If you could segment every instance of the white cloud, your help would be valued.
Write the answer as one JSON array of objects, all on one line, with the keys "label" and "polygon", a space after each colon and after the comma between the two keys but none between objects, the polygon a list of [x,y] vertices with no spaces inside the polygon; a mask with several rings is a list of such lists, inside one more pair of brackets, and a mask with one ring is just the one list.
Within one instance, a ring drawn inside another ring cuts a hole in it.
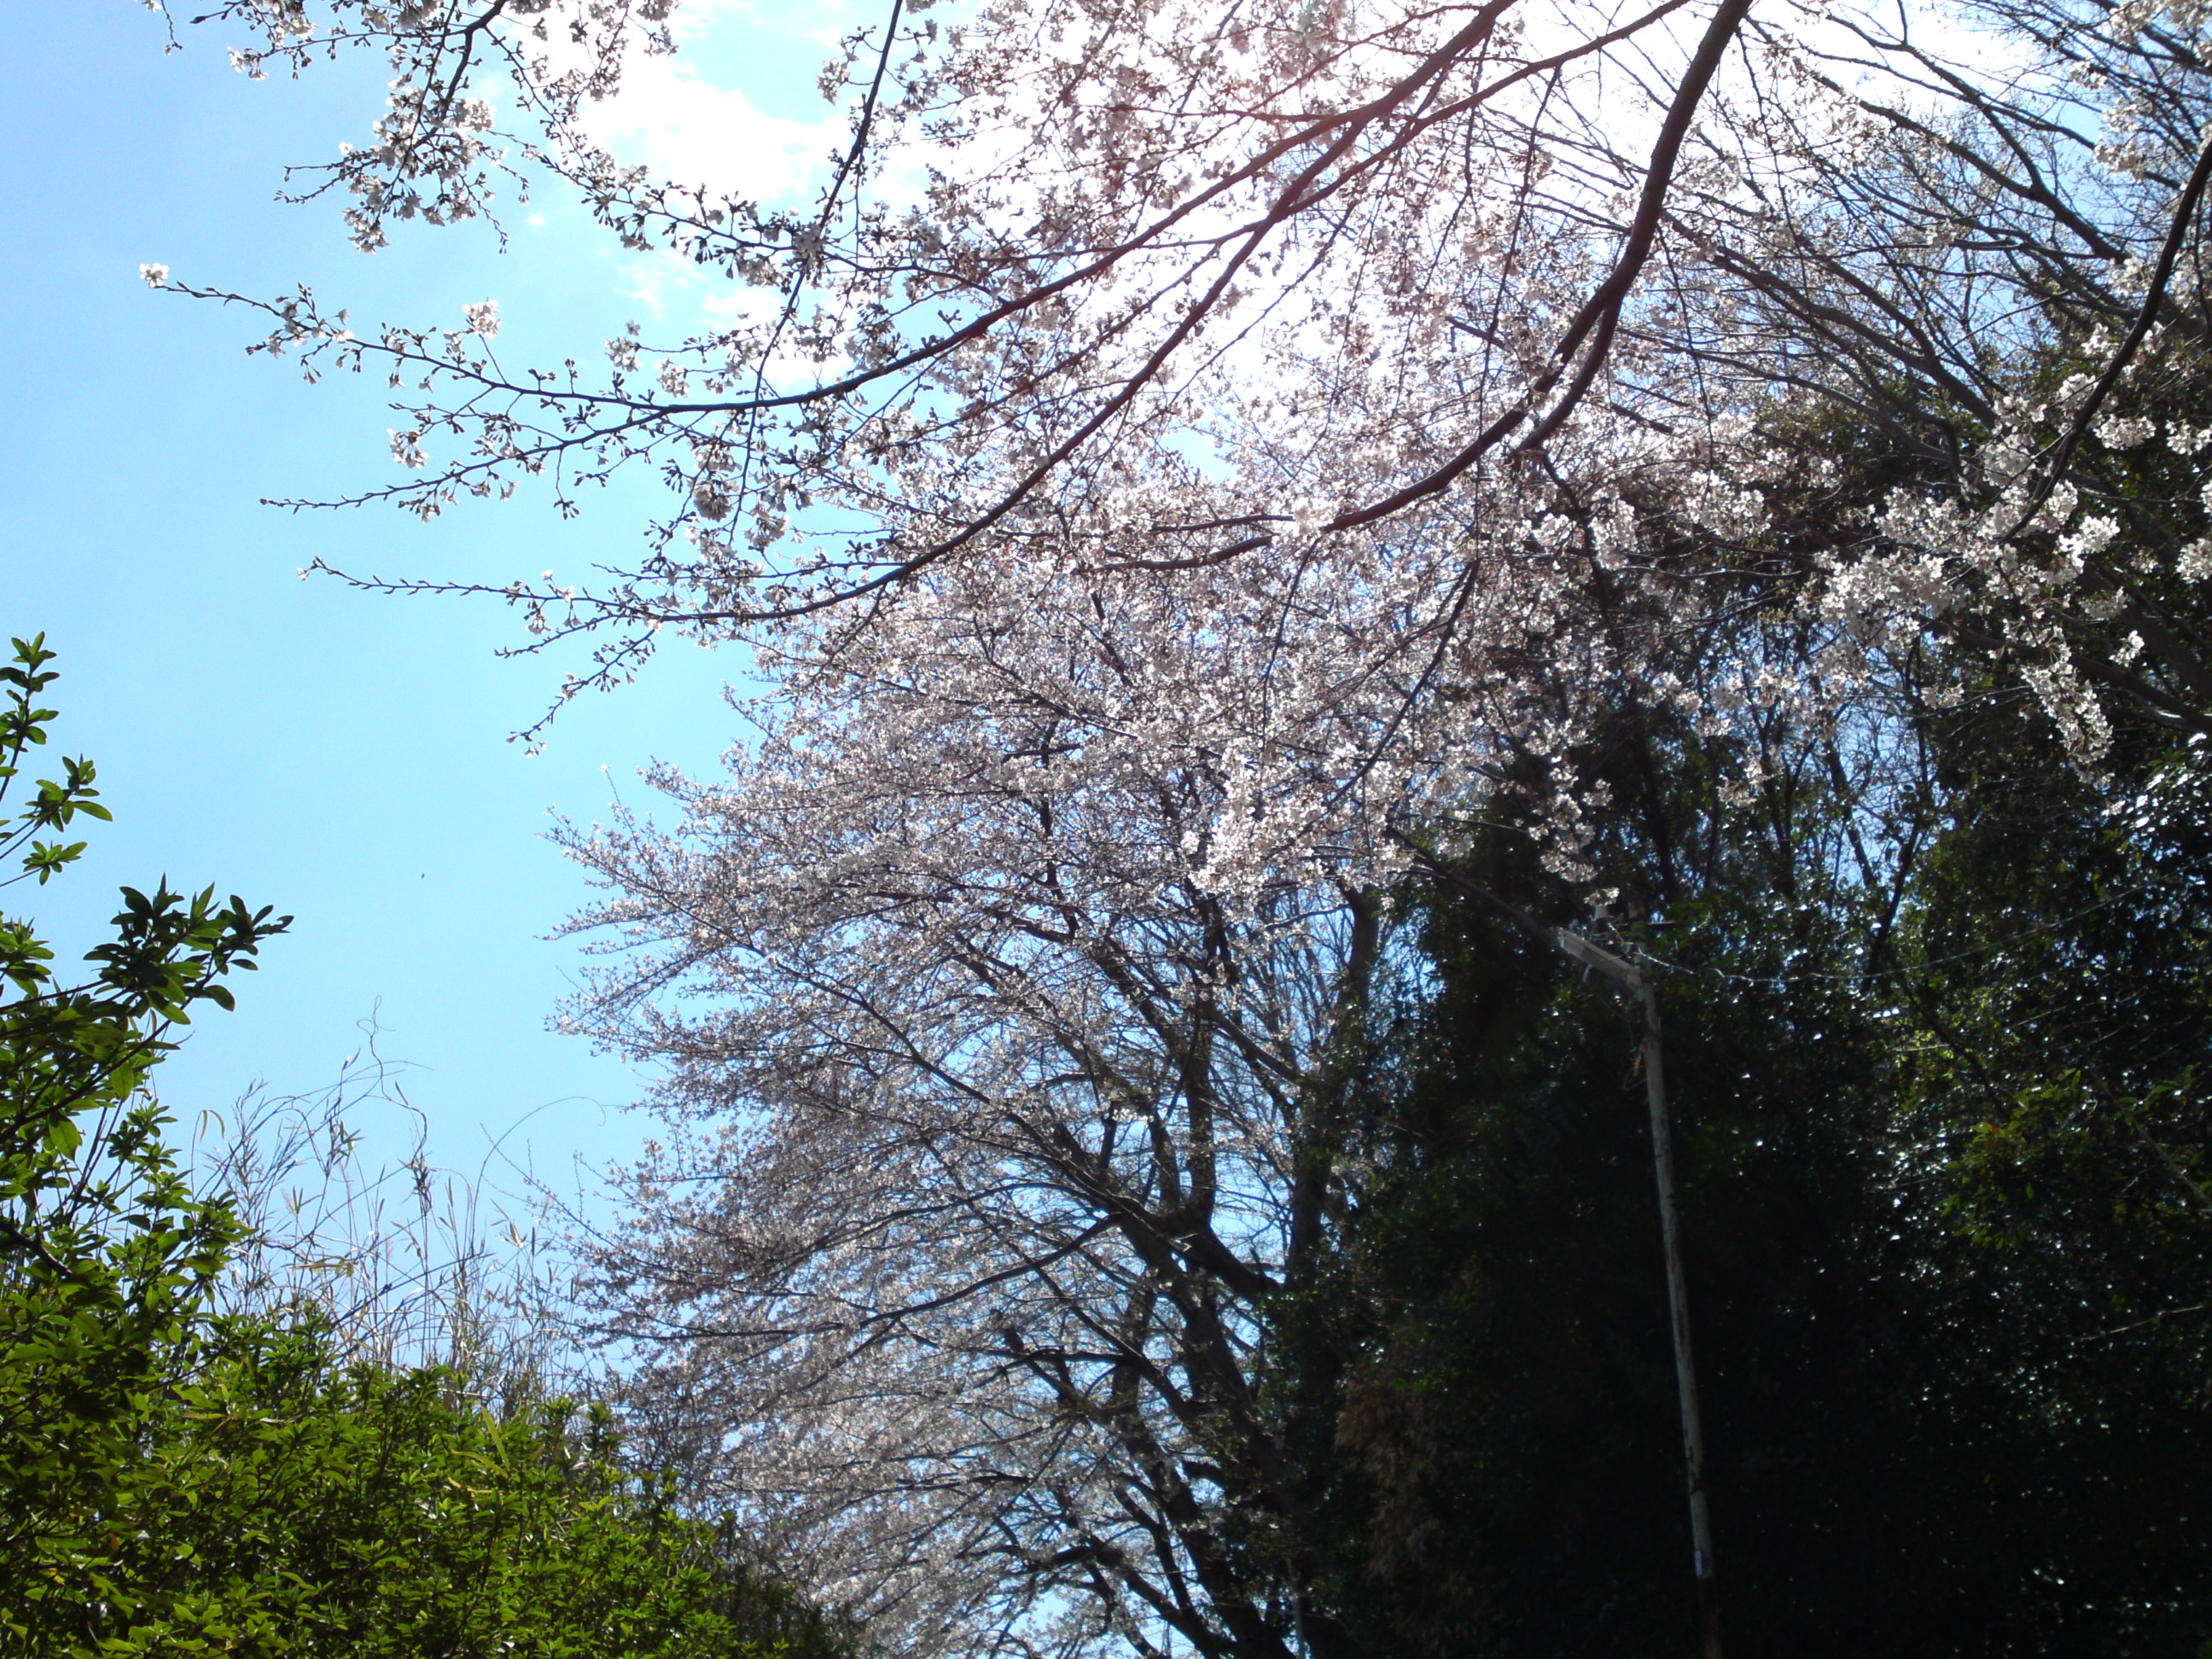
[{"label": "white cloud", "polygon": [[677,58],[635,60],[627,70],[621,94],[593,111],[588,122],[592,136],[627,164],[642,165],[675,184],[769,202],[802,204],[826,177],[830,157],[848,137],[842,114],[827,107],[818,120],[800,121],[765,114],[744,89],[712,84],[696,66]]}]

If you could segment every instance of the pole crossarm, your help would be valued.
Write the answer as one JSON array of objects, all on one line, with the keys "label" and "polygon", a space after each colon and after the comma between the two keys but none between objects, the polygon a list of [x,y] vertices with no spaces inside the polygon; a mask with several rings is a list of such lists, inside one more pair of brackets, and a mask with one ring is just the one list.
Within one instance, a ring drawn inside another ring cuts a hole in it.
[{"label": "pole crossarm", "polygon": [[1550,941],[1565,955],[1610,979],[1629,992],[1641,993],[1650,988],[1653,981],[1644,969],[1597,945],[1582,935],[1565,927],[1549,930]]}]

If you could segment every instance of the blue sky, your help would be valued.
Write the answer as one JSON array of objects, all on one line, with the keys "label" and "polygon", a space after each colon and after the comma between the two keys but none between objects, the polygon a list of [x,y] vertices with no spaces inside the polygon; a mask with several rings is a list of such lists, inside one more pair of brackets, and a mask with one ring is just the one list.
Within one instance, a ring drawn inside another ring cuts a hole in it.
[{"label": "blue sky", "polygon": [[[496,659],[515,625],[494,605],[375,598],[295,573],[319,556],[344,568],[500,579],[552,567],[568,576],[635,546],[635,502],[616,498],[563,525],[540,498],[458,511],[431,526],[387,511],[293,516],[258,504],[262,497],[337,495],[387,477],[386,416],[372,385],[347,377],[309,387],[289,368],[246,356],[251,319],[147,289],[139,263],[167,262],[179,280],[264,294],[306,280],[364,321],[456,321],[464,301],[500,300],[503,353],[557,358],[684,296],[664,270],[613,251],[574,214],[548,198],[516,212],[509,252],[485,227],[403,234],[373,259],[349,249],[333,206],[275,204],[283,164],[320,160],[363,130],[380,100],[381,64],[362,60],[291,83],[239,77],[209,32],[181,28],[185,50],[165,56],[162,25],[131,0],[83,0],[10,18],[15,70],[0,122],[9,228],[0,277],[5,631],[45,631],[59,654],[58,747],[93,757],[117,821],[65,882],[9,895],[76,951],[94,939],[119,884],[214,884],[297,915],[295,936],[272,945],[234,1016],[210,1015],[167,1070],[163,1092],[182,1117],[226,1105],[251,1082],[302,1091],[327,1082],[374,1014],[430,1123],[438,1161],[468,1168],[501,1133],[547,1171],[623,1154],[646,1125],[616,1110],[641,1091],[636,1075],[544,1026],[580,957],[545,936],[589,896],[580,874],[543,841],[550,808],[589,821],[615,792],[642,800],[635,770],[653,756],[705,767],[738,729],[719,688],[744,670],[730,655],[676,646],[626,691],[573,704],[534,759],[506,738],[536,716],[571,662]],[[626,135],[635,149],[770,191],[800,180],[825,111],[811,88],[836,5],[763,24],[725,2],[711,75],[658,69]]]}]

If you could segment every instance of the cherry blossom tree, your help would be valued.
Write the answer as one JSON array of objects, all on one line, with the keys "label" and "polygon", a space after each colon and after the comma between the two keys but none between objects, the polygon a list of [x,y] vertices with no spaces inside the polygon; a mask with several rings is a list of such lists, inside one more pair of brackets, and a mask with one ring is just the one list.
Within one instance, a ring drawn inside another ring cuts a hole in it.
[{"label": "cherry blossom tree", "polygon": [[[592,137],[591,116],[634,53],[672,51],[671,0],[449,0],[417,5],[231,0],[211,20],[253,31],[238,61],[261,75],[361,45],[388,54],[395,78],[373,140],[305,174],[301,194],[341,197],[358,243],[378,246],[395,220],[462,220],[489,211],[505,172],[574,190],[628,246],[665,249],[732,282],[741,320],[662,343],[636,331],[554,370],[512,368],[495,350],[496,309],[474,307],[464,327],[356,332],[306,292],[269,302],[268,349],[386,373],[399,398],[394,453],[409,477],[367,494],[425,514],[543,475],[566,511],[580,485],[629,466],[659,467],[675,492],[641,558],[580,587],[518,580],[500,589],[541,639],[594,635],[593,682],[623,678],[668,626],[715,640],[878,592],[1006,531],[1087,538],[1105,558],[1195,564],[1310,535],[1333,557],[1488,471],[1540,463],[1596,397],[1674,434],[1805,405],[1852,411],[1930,472],[1874,536],[1828,584],[1831,618],[1882,612],[1909,634],[1962,596],[1995,604],[1978,631],[2036,659],[2051,709],[2092,755],[2104,717],[2088,685],[2203,707],[2206,676],[2152,599],[2072,560],[2125,517],[2097,509],[2105,441],[2159,418],[2125,411],[2154,362],[2194,337],[2176,296],[2195,286],[2202,92],[2194,15],[2144,4],[2092,15],[2063,0],[1983,0],[1883,18],[1831,7],[1662,4],[1639,14],[1527,0],[1437,9],[1308,5],[1275,19],[1197,3],[1005,3],[936,15],[899,0],[824,72],[853,114],[852,139],[811,208],[772,208],[626,167]],[[1368,416],[1313,474],[1176,462],[1248,445],[1253,422],[1304,422],[1321,398]],[[2063,343],[2081,378],[2054,402],[2007,367]],[[2011,569],[2020,547],[2057,583]]]},{"label": "cherry blossom tree", "polygon": [[[416,476],[369,494],[424,514],[544,474],[566,507],[578,485],[629,465],[659,465],[678,493],[641,561],[593,592],[520,584],[505,591],[543,631],[601,630],[601,676],[617,678],[669,623],[711,635],[872,593],[1039,514],[1169,563],[1231,557],[1291,526],[1347,533],[1441,495],[1492,456],[1538,451],[1599,380],[1636,279],[1651,256],[1683,143],[1748,6],[1731,0],[1702,18],[1675,0],[1629,19],[1573,3],[1539,12],[1515,1],[1370,14],[1328,3],[1263,20],[1198,4],[1000,4],[940,23],[896,3],[824,76],[854,109],[853,140],[813,208],[798,213],[681,186],[623,167],[590,137],[591,106],[618,86],[625,52],[668,50],[668,5],[589,0],[402,6],[234,0],[215,16],[259,31],[240,63],[259,75],[356,44],[386,51],[395,72],[390,108],[367,143],[310,178],[305,194],[339,193],[358,243],[376,247],[395,220],[452,221],[488,211],[503,166],[542,172],[579,192],[628,246],[671,249],[739,287],[744,321],[661,343],[632,331],[606,343],[603,369],[510,370],[491,343],[496,320],[359,335],[306,292],[270,303],[268,349],[388,373],[403,416],[393,453]],[[1317,360],[1340,366],[1331,395],[1369,403],[1368,447],[1328,480],[1240,479],[1195,512],[1113,516],[1127,456],[1203,430],[1224,383],[1282,385],[1292,411]],[[1407,407],[1398,366],[1443,362],[1471,389],[1436,407],[1432,376]],[[520,137],[471,89],[494,74],[510,92]],[[1600,163],[1600,134],[1642,129],[1641,156]],[[1622,67],[1632,48],[1656,75]]]},{"label": "cherry blossom tree", "polygon": [[1956,15],[1831,15],[1826,33],[1748,25],[1777,78],[1727,88],[1668,206],[1670,227],[1696,262],[1675,300],[1638,324],[1728,384],[1756,376],[1776,389],[1777,436],[1808,416],[1863,456],[1880,452],[1891,489],[1848,518],[1797,601],[1837,631],[1840,658],[1875,639],[1899,650],[1933,635],[2008,663],[2032,688],[2081,763],[2094,766],[2117,713],[2201,733],[2212,710],[2205,642],[2185,619],[2208,558],[2197,383],[2209,320],[2200,205],[2212,171],[2200,18],[2145,5],[2089,13],[2063,3],[2002,2]]},{"label": "cherry blossom tree", "polygon": [[[619,964],[572,1013],[580,1026],[671,1067],[659,1102],[678,1132],[632,1179],[633,1227],[599,1261],[617,1332],[655,1357],[632,1385],[642,1412],[706,1479],[916,1650],[1297,1652],[1353,1651],[1310,1589],[1311,1543],[1291,1445],[1308,1427],[1268,1387],[1267,1334],[1276,1306],[1313,1273],[1355,1170],[1345,1103],[1408,972],[1381,881],[1391,821],[1365,799],[1481,793],[1486,759],[1463,736],[1468,702],[1499,699],[1498,724],[1564,732],[1583,708],[1515,707],[1549,584],[1501,556],[1484,586],[1501,622],[1497,659],[1431,667],[1433,652],[1387,623],[1434,571],[1376,567],[1366,659],[1346,639],[1363,617],[1278,550],[1201,573],[1072,570],[1014,541],[997,560],[977,554],[889,599],[860,635],[830,619],[788,634],[754,743],[719,781],[659,778],[686,814],[675,834],[628,819],[569,843],[617,896],[581,925],[616,930]],[[1346,763],[1409,708],[1454,712],[1397,745],[1399,775],[1347,781]],[[1593,684],[1639,677],[1645,665],[1590,652]],[[1426,672],[1454,696],[1413,698],[1407,680]]]}]

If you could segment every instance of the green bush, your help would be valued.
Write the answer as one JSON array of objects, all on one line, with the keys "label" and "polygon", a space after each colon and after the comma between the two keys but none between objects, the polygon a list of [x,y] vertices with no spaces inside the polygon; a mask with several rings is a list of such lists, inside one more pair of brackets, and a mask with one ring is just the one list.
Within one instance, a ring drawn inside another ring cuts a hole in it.
[{"label": "green bush", "polygon": [[835,1629],[796,1596],[733,1567],[712,1528],[677,1515],[654,1485],[624,1472],[609,1414],[559,1401],[532,1404],[502,1421],[450,1370],[337,1364],[322,1333],[240,1323],[206,1333],[198,1374],[145,1419],[131,1479],[103,1516],[95,1548],[46,1556],[46,1615],[24,1636],[27,1651],[42,1654],[226,1654],[363,1659],[636,1656],[638,1659],[814,1659],[842,1650]]}]

